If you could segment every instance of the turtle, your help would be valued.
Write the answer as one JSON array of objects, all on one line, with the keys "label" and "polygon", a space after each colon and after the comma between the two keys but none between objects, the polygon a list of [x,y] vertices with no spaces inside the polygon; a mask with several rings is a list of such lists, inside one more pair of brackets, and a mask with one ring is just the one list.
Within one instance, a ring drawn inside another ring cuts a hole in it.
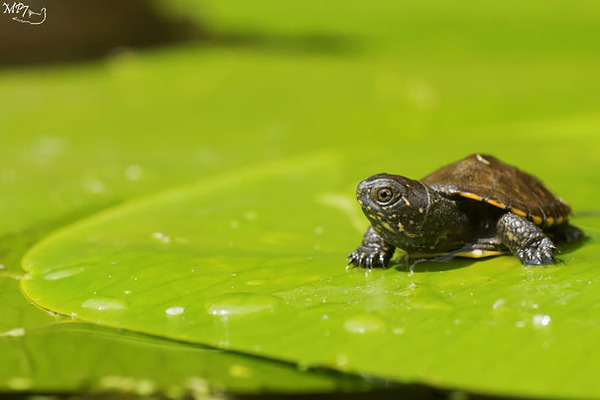
[{"label": "turtle", "polygon": [[364,235],[361,245],[349,255],[348,265],[370,268],[387,267],[396,247],[406,251],[410,258],[446,260],[457,256],[478,258],[509,253],[516,255],[523,265],[549,265],[557,263],[555,256],[557,249],[553,241],[574,242],[584,237],[584,233],[568,221],[572,209],[563,199],[556,196],[537,178],[488,154],[474,154],[439,169],[420,180],[413,180],[402,176],[383,173],[374,175],[360,182],[356,192],[357,200],[371,224]]}]

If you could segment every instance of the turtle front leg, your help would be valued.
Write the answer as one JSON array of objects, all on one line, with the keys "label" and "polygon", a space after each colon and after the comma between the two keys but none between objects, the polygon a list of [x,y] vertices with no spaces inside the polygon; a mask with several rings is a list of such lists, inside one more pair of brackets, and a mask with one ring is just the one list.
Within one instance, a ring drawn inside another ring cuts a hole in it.
[{"label": "turtle front leg", "polygon": [[349,258],[348,266],[353,265],[360,267],[365,267],[370,269],[373,267],[386,267],[396,248],[387,242],[371,227],[369,227],[365,234],[361,245],[347,257]]},{"label": "turtle front leg", "polygon": [[514,254],[518,257],[524,265],[544,265],[555,264],[554,252],[556,248],[553,243],[544,233],[539,227],[526,219],[515,214],[507,213],[500,218],[497,225],[497,232],[503,244]]}]

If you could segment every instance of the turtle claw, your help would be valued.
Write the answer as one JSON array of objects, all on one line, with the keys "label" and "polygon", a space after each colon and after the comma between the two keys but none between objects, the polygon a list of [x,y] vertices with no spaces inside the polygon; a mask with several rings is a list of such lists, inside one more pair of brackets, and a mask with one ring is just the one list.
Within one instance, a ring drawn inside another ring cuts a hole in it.
[{"label": "turtle claw", "polygon": [[524,265],[552,265],[558,263],[554,257],[554,253],[557,249],[549,239],[544,237],[541,241],[535,242],[529,246],[518,251],[517,255]]},{"label": "turtle claw", "polygon": [[360,253],[358,259],[358,265],[361,266],[365,260],[365,255],[364,253]]},{"label": "turtle claw", "polygon": [[378,234],[374,231],[372,227],[369,227],[363,238],[362,244],[347,257],[349,257],[348,266],[353,265],[362,268],[366,268],[370,269],[379,267],[386,268],[390,260],[394,253],[395,248],[389,244]]},{"label": "turtle claw", "polygon": [[391,257],[381,249],[377,247],[370,247],[362,245],[349,255],[348,267],[352,265],[357,267],[370,269],[379,267],[386,268]]}]

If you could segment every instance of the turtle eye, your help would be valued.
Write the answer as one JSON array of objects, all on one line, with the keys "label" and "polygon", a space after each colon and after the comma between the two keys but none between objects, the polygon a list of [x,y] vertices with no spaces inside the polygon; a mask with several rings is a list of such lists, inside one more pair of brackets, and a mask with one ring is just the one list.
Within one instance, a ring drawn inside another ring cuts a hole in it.
[{"label": "turtle eye", "polygon": [[376,197],[378,202],[384,204],[388,203],[392,200],[393,196],[393,193],[391,189],[387,187],[383,187],[378,189],[376,193]]}]

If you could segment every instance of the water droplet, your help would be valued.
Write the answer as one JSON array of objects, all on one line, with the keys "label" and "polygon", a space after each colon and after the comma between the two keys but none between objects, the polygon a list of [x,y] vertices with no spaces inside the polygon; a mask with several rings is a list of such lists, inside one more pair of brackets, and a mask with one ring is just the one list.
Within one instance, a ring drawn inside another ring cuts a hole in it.
[{"label": "water droplet", "polygon": [[19,337],[23,336],[27,333],[26,332],[25,328],[19,327],[20,328],[16,328],[3,332],[0,333],[0,337]]},{"label": "water droplet", "polygon": [[392,333],[398,335],[400,335],[404,333],[405,332],[404,328],[400,327],[395,327],[394,329],[393,327]]},{"label": "water droplet", "polygon": [[157,240],[167,244],[171,242],[171,238],[162,232],[156,232],[152,234],[151,237]]},{"label": "water droplet", "polygon": [[119,299],[113,298],[93,298],[87,300],[82,303],[81,307],[84,308],[93,309],[98,311],[115,310],[123,310],[128,308],[128,304],[124,301]]},{"label": "water droplet", "polygon": [[127,179],[134,181],[140,179],[140,178],[142,174],[142,168],[137,165],[135,165],[131,164],[133,165],[128,165],[125,170],[125,175]]},{"label": "water droplet", "polygon": [[317,226],[314,231],[315,233],[315,234],[319,235],[323,233],[323,227],[319,226]]},{"label": "water droplet", "polygon": [[505,305],[505,300],[501,298],[499,299],[497,299],[492,306],[493,309],[497,309]]},{"label": "water droplet", "polygon": [[386,321],[380,317],[374,314],[366,314],[359,314],[351,317],[346,320],[344,324],[344,328],[348,331],[354,333],[359,333],[361,334],[375,332],[384,330],[386,327]]},{"label": "water droplet", "polygon": [[127,295],[131,294],[133,292],[130,290],[125,290],[123,293]]},{"label": "water droplet", "polygon": [[515,324],[516,327],[518,328],[522,328],[526,326],[526,321],[517,321]]},{"label": "water droplet", "polygon": [[239,225],[239,221],[235,220],[231,220],[229,223],[230,228],[234,229],[238,228],[240,224]]},{"label": "water droplet", "polygon": [[244,215],[244,217],[245,219],[250,221],[251,220],[256,220],[257,218],[258,217],[256,212],[252,211],[247,211]]},{"label": "water droplet", "polygon": [[5,270],[5,266],[1,264],[0,265],[0,271],[3,270]]},{"label": "water droplet", "polygon": [[75,268],[63,269],[49,272],[49,273],[43,276],[43,279],[48,280],[57,280],[62,279],[73,276],[82,272],[83,271],[83,267],[77,267]]},{"label": "water droplet", "polygon": [[185,310],[185,308],[180,306],[174,306],[166,309],[165,312],[168,316],[175,316],[183,314]]},{"label": "water droplet", "polygon": [[549,315],[537,314],[532,317],[532,321],[535,327],[536,326],[541,327],[545,327],[549,325],[551,321],[551,317]]},{"label": "water droplet", "polygon": [[252,314],[265,311],[272,311],[282,302],[279,298],[274,296],[251,293],[238,293],[234,294],[226,295],[206,307],[209,314],[223,316],[238,316]]},{"label": "water droplet", "polygon": [[520,303],[521,305],[521,306],[535,309],[540,308],[538,307],[540,306],[532,301],[528,300],[524,300]]}]

